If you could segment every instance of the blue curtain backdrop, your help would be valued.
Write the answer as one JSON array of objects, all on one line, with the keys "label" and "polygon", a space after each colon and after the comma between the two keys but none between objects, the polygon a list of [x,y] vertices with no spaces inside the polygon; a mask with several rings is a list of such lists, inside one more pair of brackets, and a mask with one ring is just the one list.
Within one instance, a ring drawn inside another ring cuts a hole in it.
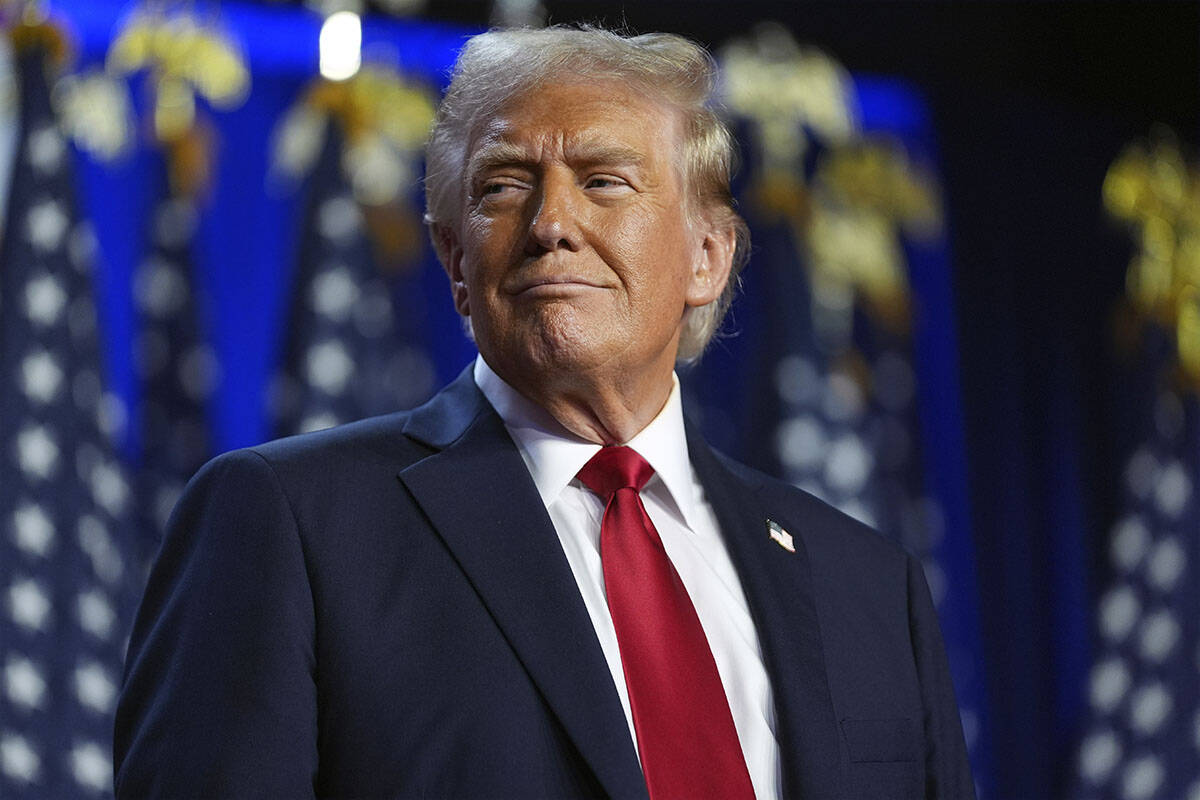
[{"label": "blue curtain backdrop", "polygon": [[[1068,349],[1011,347],[1027,333],[1001,310],[969,321],[973,351],[990,353],[986,387],[977,379],[960,382],[958,331],[969,329],[957,316],[956,273],[972,265],[948,246],[960,214],[988,207],[985,197],[963,198],[950,188],[946,207],[947,235],[931,243],[906,245],[910,281],[921,311],[912,342],[925,481],[941,502],[947,533],[935,554],[952,581],[941,612],[961,700],[972,708],[973,758],[983,797],[1056,798],[1073,772],[1072,752],[1084,720],[1083,698],[1089,664],[1087,572],[1074,354]],[[263,400],[286,351],[284,338],[304,212],[305,194],[266,191],[272,131],[317,71],[319,17],[301,10],[224,2],[220,22],[239,41],[251,71],[252,87],[246,102],[231,112],[206,110],[218,130],[217,173],[211,198],[201,209],[192,252],[201,324],[221,364],[223,379],[208,408],[214,453],[263,441],[273,434]],[[132,357],[138,324],[130,282],[146,251],[146,224],[158,199],[157,156],[140,146],[130,158],[111,166],[77,155],[80,206],[93,222],[99,239],[96,288],[108,385],[129,403],[133,420],[124,449],[131,460],[137,459],[141,399]],[[747,446],[756,438],[738,425],[760,349],[769,346],[769,287],[766,239],[746,274],[746,294],[733,310],[740,336],[716,347],[700,375],[724,417],[706,419],[712,439],[751,464],[763,460]],[[441,91],[457,48],[471,31],[431,23],[366,20],[363,48],[379,46],[402,72]],[[939,138],[920,95],[907,85],[869,76],[855,76],[863,128],[895,137],[930,164],[938,163]],[[422,314],[424,343],[441,384],[453,377],[474,354],[449,301],[445,277],[429,252],[405,302]],[[77,38],[82,66],[100,64],[128,3],[113,0],[54,0],[49,7]],[[1023,359],[1030,350],[1046,361],[1037,374],[1053,376],[1031,389]],[[972,417],[1002,421],[968,443]],[[1031,422],[1025,405],[1035,401],[1048,411]],[[145,95],[134,82],[134,101],[141,115]],[[1014,288],[1001,285],[995,294],[1000,304]],[[1016,120],[1013,130],[991,134],[1020,136]]]}]

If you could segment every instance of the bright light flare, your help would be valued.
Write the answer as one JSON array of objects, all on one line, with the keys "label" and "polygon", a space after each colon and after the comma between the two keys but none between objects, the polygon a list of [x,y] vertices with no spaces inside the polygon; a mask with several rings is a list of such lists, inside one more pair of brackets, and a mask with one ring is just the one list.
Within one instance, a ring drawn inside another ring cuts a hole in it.
[{"label": "bright light flare", "polygon": [[345,80],[356,74],[361,65],[361,52],[362,34],[360,17],[352,12],[342,11],[330,15],[323,23],[319,37],[320,71],[324,78],[335,81]]}]

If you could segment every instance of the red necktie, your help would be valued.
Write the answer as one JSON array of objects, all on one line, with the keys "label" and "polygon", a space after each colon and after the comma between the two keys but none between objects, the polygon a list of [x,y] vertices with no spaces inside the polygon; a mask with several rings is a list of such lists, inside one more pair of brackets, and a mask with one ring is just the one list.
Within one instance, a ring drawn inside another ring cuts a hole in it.
[{"label": "red necktie", "polygon": [[601,555],[607,599],[616,632],[643,770],[651,800],[673,800],[689,798],[753,799],[753,790],[724,690],[709,645],[688,594],[666,554],[658,534],[644,508],[639,492],[655,472],[637,452],[624,446],[603,448],[579,471],[578,479],[607,502],[601,524]]}]

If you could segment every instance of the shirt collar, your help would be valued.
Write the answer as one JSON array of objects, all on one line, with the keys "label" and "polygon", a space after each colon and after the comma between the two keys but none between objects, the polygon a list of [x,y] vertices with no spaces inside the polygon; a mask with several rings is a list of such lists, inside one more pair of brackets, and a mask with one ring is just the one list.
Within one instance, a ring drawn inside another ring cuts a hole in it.
[{"label": "shirt collar", "polygon": [[[501,418],[517,446],[545,505],[552,504],[585,464],[600,449],[599,445],[579,438],[565,429],[544,410],[512,388],[489,367],[482,357],[477,357],[473,372],[475,382]],[[664,497],[688,527],[694,529],[696,495],[695,482],[688,454],[678,379],[673,372],[671,392],[665,405],[656,417],[627,443],[648,462],[656,472],[644,491],[665,490]]]}]

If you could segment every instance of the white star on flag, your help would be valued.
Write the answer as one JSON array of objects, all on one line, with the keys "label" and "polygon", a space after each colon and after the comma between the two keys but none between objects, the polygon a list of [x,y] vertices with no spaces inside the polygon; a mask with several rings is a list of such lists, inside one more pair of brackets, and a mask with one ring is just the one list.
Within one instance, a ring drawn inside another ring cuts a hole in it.
[{"label": "white star on flag", "polygon": [[33,426],[23,430],[17,437],[18,459],[22,470],[31,475],[44,479],[49,477],[57,467],[59,449],[55,439],[44,426]]},{"label": "white star on flag", "polygon": [[43,631],[51,608],[50,601],[36,582],[28,579],[14,582],[9,589],[9,602],[11,615],[14,622],[28,629]]},{"label": "white star on flag", "polygon": [[30,134],[27,152],[28,159],[33,167],[43,174],[52,173],[60,168],[65,149],[64,139],[57,129],[51,126],[46,126]]},{"label": "white star on flag", "polygon": [[74,683],[76,695],[83,706],[101,714],[107,714],[112,710],[117,692],[117,688],[105,669],[95,662],[90,662],[78,666],[74,674]]},{"label": "white star on flag", "polygon": [[110,638],[117,620],[112,605],[108,599],[102,592],[95,590],[90,590],[79,595],[77,602],[77,613],[81,628],[97,638],[102,640]]},{"label": "white star on flag", "polygon": [[0,740],[0,771],[12,778],[25,783],[31,783],[38,778],[40,771],[40,760],[24,738],[18,735],[4,735]]},{"label": "white star on flag", "polygon": [[45,200],[30,209],[27,219],[27,231],[29,239],[34,248],[43,253],[55,252],[61,245],[70,223],[59,202],[55,200]]},{"label": "white star on flag", "polygon": [[42,557],[46,555],[55,536],[55,528],[53,523],[40,506],[27,503],[17,508],[12,517],[17,546],[24,551]]},{"label": "white star on flag", "polygon": [[109,788],[112,778],[112,765],[111,760],[104,750],[93,742],[86,742],[75,747],[71,752],[72,772],[77,782],[86,789],[96,792],[104,791]]},{"label": "white star on flag", "polygon": [[28,659],[17,657],[9,660],[5,668],[5,681],[6,693],[13,702],[27,709],[42,708],[46,691],[46,683],[40,672]]},{"label": "white star on flag", "polygon": [[339,341],[326,341],[315,345],[309,350],[306,364],[308,382],[331,395],[341,392],[354,373],[355,366],[344,346]]},{"label": "white star on flag", "polygon": [[29,319],[44,326],[54,325],[60,317],[67,300],[66,294],[58,280],[49,275],[43,275],[27,282],[25,294],[26,304],[26,313]]},{"label": "white star on flag", "polygon": [[61,387],[64,374],[54,358],[48,352],[42,351],[28,356],[22,361],[21,369],[22,389],[30,399],[43,404],[48,403],[56,397]]}]

